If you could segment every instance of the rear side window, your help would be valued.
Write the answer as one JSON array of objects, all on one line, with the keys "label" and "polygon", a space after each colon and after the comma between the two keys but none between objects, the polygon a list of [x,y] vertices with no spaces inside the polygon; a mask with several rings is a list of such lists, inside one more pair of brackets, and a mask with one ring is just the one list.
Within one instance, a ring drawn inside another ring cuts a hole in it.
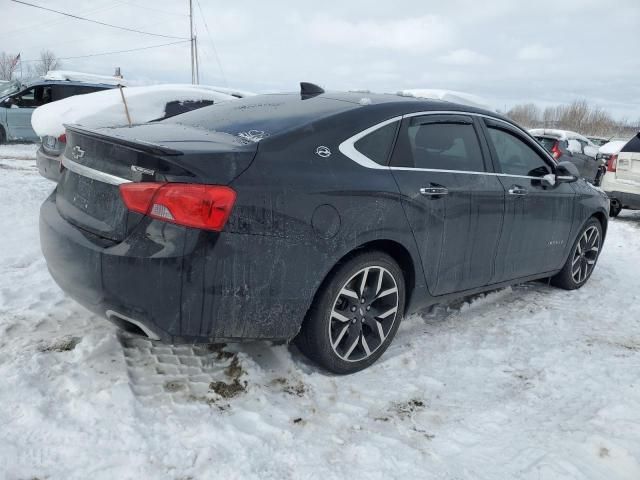
[{"label": "rear side window", "polygon": [[638,134],[629,141],[621,150],[621,152],[640,152],[640,134]]},{"label": "rear side window", "polygon": [[357,151],[380,165],[387,165],[397,130],[398,122],[393,122],[372,132],[355,142],[354,146]]},{"label": "rear side window", "polygon": [[502,173],[513,175],[524,176],[541,177],[551,172],[550,167],[536,151],[516,136],[504,130],[496,128],[488,127],[489,135],[494,147],[498,161],[501,167]]},{"label": "rear side window", "polygon": [[465,171],[482,172],[485,168],[478,138],[474,126],[470,123],[439,121],[434,123],[433,119],[422,117],[412,119],[401,129],[393,159],[393,166],[427,169]]}]

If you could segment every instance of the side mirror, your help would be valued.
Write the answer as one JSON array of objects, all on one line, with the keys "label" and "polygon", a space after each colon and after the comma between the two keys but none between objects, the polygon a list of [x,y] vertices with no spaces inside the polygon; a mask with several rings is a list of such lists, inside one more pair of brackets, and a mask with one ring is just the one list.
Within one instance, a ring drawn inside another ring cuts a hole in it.
[{"label": "side mirror", "polygon": [[557,183],[571,183],[576,181],[580,178],[580,174],[576,166],[570,162],[564,161],[558,163],[556,167],[556,173],[555,178]]},{"label": "side mirror", "polygon": [[1,106],[5,108],[10,108],[13,102],[11,97],[10,97],[8,98],[7,98],[0,103],[0,107]]}]

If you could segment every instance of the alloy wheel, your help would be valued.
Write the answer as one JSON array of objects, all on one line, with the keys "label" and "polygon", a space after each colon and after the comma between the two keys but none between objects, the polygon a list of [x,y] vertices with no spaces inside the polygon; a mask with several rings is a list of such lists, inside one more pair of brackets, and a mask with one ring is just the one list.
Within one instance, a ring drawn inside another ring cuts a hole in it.
[{"label": "alloy wheel", "polygon": [[334,353],[344,361],[355,362],[366,359],[380,348],[391,331],[398,315],[399,302],[400,298],[396,280],[388,270],[379,266],[369,266],[360,270],[347,281],[339,292],[333,304],[329,326],[329,337]]},{"label": "alloy wheel", "polygon": [[595,225],[591,225],[584,231],[576,245],[572,260],[571,271],[573,280],[577,284],[584,282],[590,275],[594,267],[599,253],[600,245],[600,233],[598,229]]}]

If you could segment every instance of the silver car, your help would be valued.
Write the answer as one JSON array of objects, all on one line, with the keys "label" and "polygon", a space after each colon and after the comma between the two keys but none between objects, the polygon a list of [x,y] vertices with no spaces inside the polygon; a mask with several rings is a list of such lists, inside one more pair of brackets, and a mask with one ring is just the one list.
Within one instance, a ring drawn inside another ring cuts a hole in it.
[{"label": "silver car", "polygon": [[29,84],[25,84],[15,81],[0,85],[0,144],[10,141],[35,141],[39,140],[31,125],[31,116],[35,108],[51,102],[72,96],[90,93],[115,87],[111,85],[70,81],[53,81],[41,80]]}]

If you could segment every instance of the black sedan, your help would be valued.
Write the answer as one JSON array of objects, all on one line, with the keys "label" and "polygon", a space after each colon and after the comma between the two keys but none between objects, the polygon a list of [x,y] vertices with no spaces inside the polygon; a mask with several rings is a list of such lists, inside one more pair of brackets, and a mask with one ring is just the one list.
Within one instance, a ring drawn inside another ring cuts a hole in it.
[{"label": "black sedan", "polygon": [[295,341],[302,352],[330,371],[349,374],[373,364],[389,346],[404,314],[429,305],[515,283],[544,278],[563,289],[581,288],[593,272],[607,229],[608,199],[579,177],[573,163],[558,163],[521,127],[495,113],[451,103],[385,95],[325,92],[312,85],[305,85],[301,93],[263,95],[207,107],[152,124],[94,130],[68,126],[61,181],[41,207],[40,230],[42,249],[52,276],[67,293],[88,308],[124,328],[167,342],[190,343],[253,340]]}]

